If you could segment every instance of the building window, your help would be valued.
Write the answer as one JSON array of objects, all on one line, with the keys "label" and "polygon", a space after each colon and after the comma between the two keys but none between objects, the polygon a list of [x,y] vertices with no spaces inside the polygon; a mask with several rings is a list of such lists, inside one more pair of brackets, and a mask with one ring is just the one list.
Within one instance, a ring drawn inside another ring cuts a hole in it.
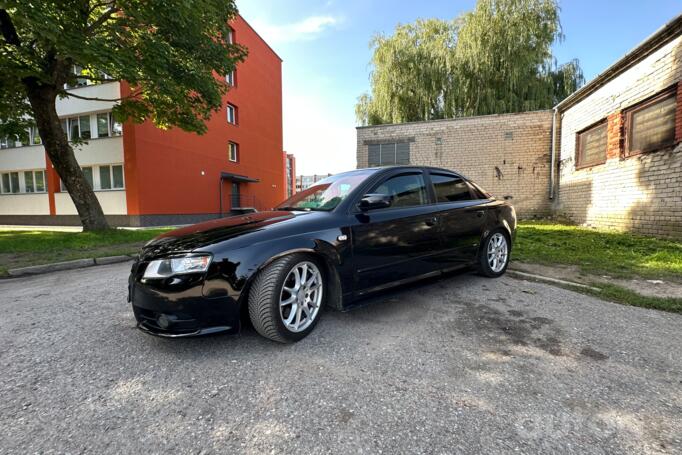
[{"label": "building window", "polygon": [[79,118],[80,132],[80,138],[83,139],[90,139],[91,137],[90,120],[90,116],[80,116]]},{"label": "building window", "polygon": [[[125,188],[123,164],[112,164],[110,165],[103,165],[88,167],[82,167],[83,174],[87,182],[93,190],[97,191],[104,190],[117,190]],[[68,191],[63,182],[60,179],[60,191],[64,192]]]},{"label": "building window", "polygon": [[107,114],[109,115],[110,127],[111,135],[114,136],[118,136],[122,135],[122,125],[121,123],[116,121],[114,118],[113,114],[111,112]]},{"label": "building window", "polygon": [[368,147],[368,164],[370,167],[406,164],[410,164],[410,144],[407,142],[402,142],[399,143],[370,144]]},{"label": "building window", "polygon": [[115,121],[112,112],[107,112],[94,115],[95,121],[95,130],[91,130],[91,115],[86,115],[65,119],[61,119],[62,128],[65,132],[68,140],[72,141],[77,140],[86,140],[96,138],[102,138],[122,135],[122,127],[121,123]]},{"label": "building window", "polygon": [[33,171],[24,171],[24,185],[26,193],[45,192],[45,170],[37,170]]},{"label": "building window", "polygon": [[[75,84],[68,84],[70,83],[65,84],[65,89],[69,89],[81,87],[89,85],[87,78],[80,77],[76,77]],[[83,68],[75,64],[73,68],[73,73],[75,76],[79,76],[83,74]]]},{"label": "building window", "polygon": [[83,167],[82,169],[85,179],[91,188],[94,189],[93,175],[93,171],[92,167]]},{"label": "building window", "polygon": [[226,81],[229,86],[235,86],[235,70],[233,70],[226,75]]},{"label": "building window", "polygon": [[37,126],[34,125],[29,128],[29,144],[34,145],[38,145],[42,144],[42,140],[39,133]]},{"label": "building window", "polygon": [[72,141],[80,139],[86,140],[91,138],[90,117],[88,114],[83,116],[68,118],[68,139]]},{"label": "building window", "polygon": [[602,164],[606,161],[607,147],[607,122],[602,120],[599,124],[592,126],[585,130],[577,134],[576,164],[576,168],[582,168]]},{"label": "building window", "polygon": [[231,104],[227,104],[227,119],[228,123],[237,125],[237,119],[238,111],[237,107]]},{"label": "building window", "polygon": [[239,154],[239,150],[238,144],[231,142],[229,142],[228,147],[228,151],[229,161],[234,162],[238,162]]},{"label": "building window", "polygon": [[20,193],[19,177],[19,173],[17,172],[2,173],[2,193],[8,193],[6,194],[16,193]]},{"label": "building window", "polygon": [[676,87],[674,87],[625,111],[626,139],[625,155],[629,156],[653,151],[672,146],[675,138],[676,102]]},{"label": "building window", "polygon": [[15,138],[7,136],[0,138],[0,147],[1,149],[14,148],[18,145]]},{"label": "building window", "polygon": [[105,165],[103,166],[99,166],[99,189],[103,190],[114,189],[124,189],[123,170],[123,165]]},{"label": "building window", "polygon": [[235,35],[234,28],[233,30],[230,26],[228,31],[227,38],[227,42],[230,44],[234,44],[235,42]]},{"label": "building window", "polygon": [[111,114],[109,113],[101,113],[97,115],[97,121],[96,119],[97,127],[97,134],[99,138],[108,137],[111,135],[110,128],[110,120],[109,118]]}]

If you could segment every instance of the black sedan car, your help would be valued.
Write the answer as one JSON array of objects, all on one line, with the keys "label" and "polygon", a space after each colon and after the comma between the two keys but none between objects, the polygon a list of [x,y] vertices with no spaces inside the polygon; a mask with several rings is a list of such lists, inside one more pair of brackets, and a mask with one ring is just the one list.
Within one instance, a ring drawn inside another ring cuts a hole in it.
[{"label": "black sedan car", "polygon": [[459,268],[475,266],[482,275],[493,277],[501,276],[507,268],[516,228],[516,214],[511,204],[497,200],[478,186],[455,172],[435,168],[400,166],[355,170],[332,176],[293,196],[273,210],[219,219],[171,231],[154,239],[144,247],[132,268],[129,284],[129,296],[139,328],[155,335],[177,337],[239,331],[243,315],[248,317],[261,335],[279,342],[293,342],[301,339],[313,330],[325,305],[341,310],[349,309],[361,297],[369,293]]}]

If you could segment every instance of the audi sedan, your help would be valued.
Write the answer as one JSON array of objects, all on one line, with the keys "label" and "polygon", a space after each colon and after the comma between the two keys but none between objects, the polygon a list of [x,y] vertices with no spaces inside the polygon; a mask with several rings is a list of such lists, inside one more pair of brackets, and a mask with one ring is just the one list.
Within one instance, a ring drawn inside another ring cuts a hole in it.
[{"label": "audi sedan", "polygon": [[427,167],[399,166],[356,170],[334,175],[291,197],[273,210],[213,220],[164,233],[144,246],[133,266],[129,280],[129,297],[139,329],[158,336],[181,337],[223,332],[238,332],[248,316],[257,332],[272,340],[284,343],[299,341],[313,330],[325,306],[344,311],[357,305],[360,298],[370,293],[464,267],[473,267],[485,277],[498,277],[504,273],[508,265],[516,228],[515,210],[508,202],[497,200],[473,182],[452,171]]}]

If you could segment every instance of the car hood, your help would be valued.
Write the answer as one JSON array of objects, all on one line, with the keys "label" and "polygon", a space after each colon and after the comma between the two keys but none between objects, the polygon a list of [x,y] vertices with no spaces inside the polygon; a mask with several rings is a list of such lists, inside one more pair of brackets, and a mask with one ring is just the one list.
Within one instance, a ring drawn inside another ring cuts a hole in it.
[{"label": "car hood", "polygon": [[185,227],[167,232],[155,238],[144,246],[141,256],[143,259],[193,251],[207,246],[266,229],[278,224],[290,222],[301,216],[307,215],[311,212],[277,211],[265,211],[217,219]]}]

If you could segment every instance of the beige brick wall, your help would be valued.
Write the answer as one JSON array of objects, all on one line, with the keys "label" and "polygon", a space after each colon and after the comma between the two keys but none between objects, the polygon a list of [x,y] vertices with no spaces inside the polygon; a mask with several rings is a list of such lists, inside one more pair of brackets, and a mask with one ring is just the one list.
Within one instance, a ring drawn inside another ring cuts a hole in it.
[{"label": "beige brick wall", "polygon": [[539,111],[525,113],[462,118],[458,119],[357,128],[357,168],[368,167],[368,146],[366,141],[385,141],[415,139],[410,144],[410,164],[441,167],[457,171],[470,178],[498,198],[512,197],[511,201],[520,217],[542,216],[549,215],[551,208],[549,193],[550,136],[552,117],[552,111]]},{"label": "beige brick wall", "polygon": [[558,196],[554,206],[556,213],[566,216],[578,223],[596,227],[616,229],[673,238],[682,238],[682,145],[647,154],[625,158],[622,153],[615,153],[602,165],[580,170],[575,169],[576,133],[600,120],[617,113],[671,86],[682,78],[682,37],[678,37],[565,111],[561,114],[560,166]]}]

